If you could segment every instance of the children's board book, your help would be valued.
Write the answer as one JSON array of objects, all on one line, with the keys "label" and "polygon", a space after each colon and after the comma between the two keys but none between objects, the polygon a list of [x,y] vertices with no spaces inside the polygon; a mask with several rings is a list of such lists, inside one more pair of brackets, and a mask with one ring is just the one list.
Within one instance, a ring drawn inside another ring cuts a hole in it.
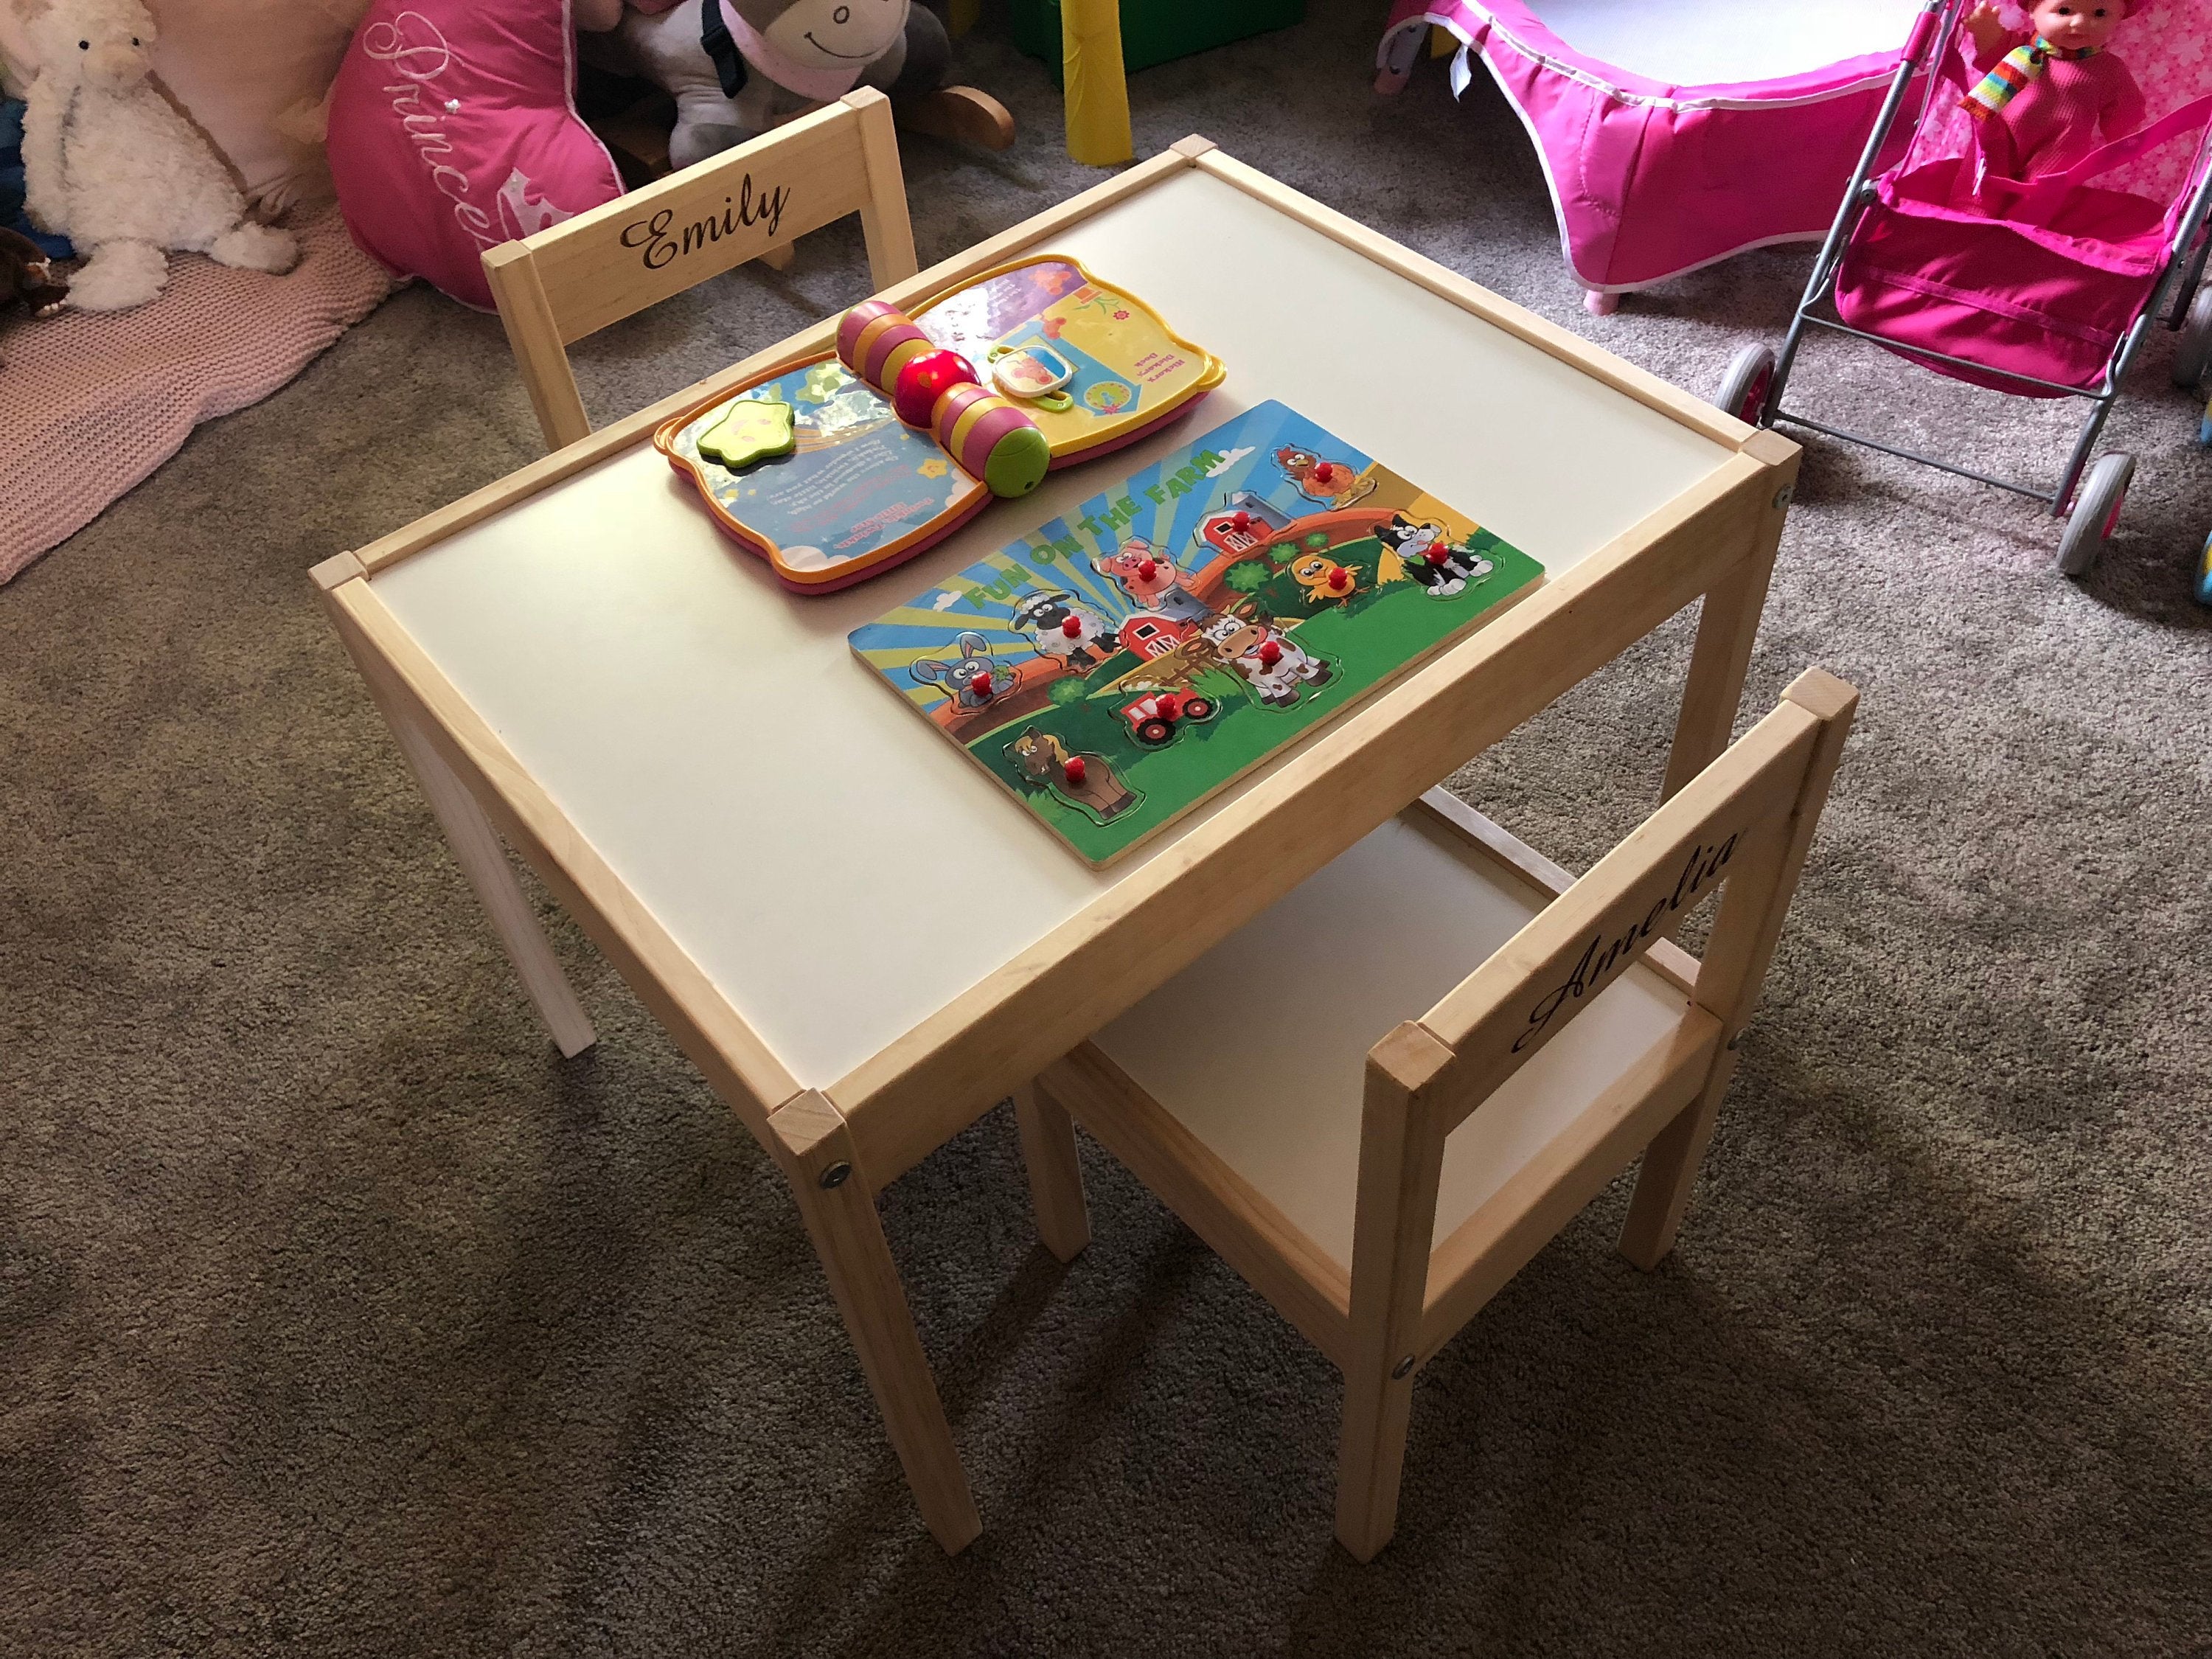
[{"label": "children's board book", "polygon": [[[797,591],[826,592],[863,580],[921,552],[983,509],[991,495],[927,427],[902,422],[884,390],[869,384],[832,355],[775,371],[662,424],[654,445],[695,487],[716,524]],[[1051,255],[1006,265],[939,298],[910,319],[938,345],[965,357],[987,390],[1020,408],[1045,436],[1054,469],[1131,443],[1182,412],[1224,378],[1220,360],[1175,335],[1154,311],[1126,291],[1103,284],[1076,260]]]},{"label": "children's board book", "polygon": [[1091,458],[1139,439],[1223,381],[1224,364],[1200,347],[1176,337],[1152,308],[1125,290],[1103,283],[1076,259],[1046,255],[1004,266],[916,311],[914,320],[935,343],[967,358],[1002,394],[1022,399],[1025,386],[1058,383],[1023,403],[1050,444],[1055,468]]},{"label": "children's board book", "polygon": [[1537,561],[1279,403],[1265,402],[849,635],[866,665],[1094,867],[1119,858],[1257,765],[1531,592],[1544,574]]}]

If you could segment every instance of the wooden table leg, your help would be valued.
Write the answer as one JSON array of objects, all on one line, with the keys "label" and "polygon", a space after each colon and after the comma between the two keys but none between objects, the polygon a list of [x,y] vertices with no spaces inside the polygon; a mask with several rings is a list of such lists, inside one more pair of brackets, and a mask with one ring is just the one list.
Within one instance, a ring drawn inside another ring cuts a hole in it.
[{"label": "wooden table leg", "polygon": [[1058,1260],[1069,1262],[1086,1247],[1091,1238],[1084,1187],[1070,1115],[1034,1083],[1017,1089],[1012,1097],[1040,1238]]},{"label": "wooden table leg", "polygon": [[[1788,460],[1776,466],[1776,495],[1761,520],[1748,556],[1705,592],[1675,737],[1665,776],[1662,799],[1671,798],[1725,750],[1730,740],[1796,477],[1796,447],[1790,445]],[[1761,434],[1752,441],[1755,445],[1771,434]]]},{"label": "wooden table leg", "polygon": [[445,831],[452,852],[474,888],[507,953],[550,1036],[564,1056],[573,1057],[597,1042],[595,1030],[565,977],[488,817],[412,716],[393,699],[383,701],[384,711],[404,756]]},{"label": "wooden table leg", "polygon": [[816,1091],[803,1093],[770,1115],[771,1147],[791,1180],[798,1204],[925,1522],[947,1553],[957,1553],[981,1533],[981,1525],[874,1205],[873,1190],[854,1163],[850,1133],[834,1104]]}]

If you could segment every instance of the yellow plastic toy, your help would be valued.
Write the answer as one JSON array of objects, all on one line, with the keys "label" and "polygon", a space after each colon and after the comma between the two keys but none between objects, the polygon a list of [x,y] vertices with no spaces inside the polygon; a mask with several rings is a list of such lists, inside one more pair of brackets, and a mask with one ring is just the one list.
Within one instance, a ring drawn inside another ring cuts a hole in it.
[{"label": "yellow plastic toy", "polygon": [[1070,157],[1082,164],[1103,167],[1119,165],[1133,159],[1133,150],[1121,40],[1119,0],[1064,0],[1061,6],[1066,138]]}]

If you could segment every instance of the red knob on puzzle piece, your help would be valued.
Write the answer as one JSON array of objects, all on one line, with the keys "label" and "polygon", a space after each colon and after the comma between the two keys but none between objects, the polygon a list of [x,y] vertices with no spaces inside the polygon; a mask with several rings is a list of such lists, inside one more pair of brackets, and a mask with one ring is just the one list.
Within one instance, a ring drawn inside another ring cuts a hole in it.
[{"label": "red knob on puzzle piece", "polygon": [[1441,545],[1432,545],[1425,553],[1426,561],[1433,566],[1441,566],[1446,562],[1449,556],[1448,550]]},{"label": "red knob on puzzle piece", "polygon": [[1280,645],[1274,640],[1269,639],[1263,641],[1258,649],[1257,656],[1263,666],[1272,668],[1280,660],[1282,651]]},{"label": "red knob on puzzle piece", "polygon": [[994,688],[992,676],[988,672],[978,672],[970,680],[969,688],[976,696],[987,697],[993,694]]},{"label": "red knob on puzzle piece", "polygon": [[1350,579],[1350,572],[1341,566],[1333,568],[1328,578],[1328,586],[1332,591],[1341,592],[1347,585]]},{"label": "red knob on puzzle piece", "polygon": [[1085,763],[1081,757],[1073,757],[1066,762],[1064,768],[1065,781],[1070,787],[1079,787],[1083,785],[1086,773]]},{"label": "red knob on puzzle piece", "polygon": [[1158,573],[1158,563],[1149,556],[1140,561],[1138,566],[1138,573],[1141,580],[1149,581],[1154,579]]},{"label": "red knob on puzzle piece", "polygon": [[1249,512],[1241,510],[1235,513],[1231,520],[1233,526],[1239,531],[1249,529],[1251,522],[1251,517]]},{"label": "red knob on puzzle piece", "polygon": [[1070,616],[1064,619],[1060,628],[1061,633],[1069,639],[1076,639],[1080,637],[1082,631],[1082,625],[1079,618],[1073,616]]},{"label": "red knob on puzzle piece", "polygon": [[908,425],[927,429],[939,397],[956,386],[977,383],[978,378],[974,368],[957,353],[942,349],[917,355],[898,369],[891,399],[897,416]]}]

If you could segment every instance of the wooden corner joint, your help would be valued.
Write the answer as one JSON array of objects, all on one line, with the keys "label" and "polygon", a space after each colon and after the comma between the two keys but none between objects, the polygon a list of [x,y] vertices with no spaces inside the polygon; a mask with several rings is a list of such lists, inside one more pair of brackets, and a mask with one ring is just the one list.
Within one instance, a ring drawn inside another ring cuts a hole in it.
[{"label": "wooden corner joint", "polygon": [[356,551],[347,550],[333,556],[312,567],[309,574],[319,590],[327,592],[349,580],[365,577],[368,572]]},{"label": "wooden corner joint", "polygon": [[1200,156],[1218,148],[1213,141],[1200,135],[1193,134],[1170,146],[1171,152],[1181,155],[1194,162]]},{"label": "wooden corner joint", "polygon": [[1784,690],[1783,698],[1826,722],[1850,716],[1855,710],[1859,696],[1856,687],[1821,668],[1808,668]]},{"label": "wooden corner joint", "polygon": [[1418,1095],[1431,1088],[1457,1058],[1450,1047],[1425,1026],[1413,1020],[1401,1023],[1369,1050],[1369,1063],[1408,1095]]},{"label": "wooden corner joint", "polygon": [[771,1152],[792,1177],[832,1188],[854,1177],[851,1135],[845,1118],[832,1102],[818,1091],[807,1089],[769,1115],[767,1143]]},{"label": "wooden corner joint", "polygon": [[1795,461],[1803,453],[1801,445],[1773,429],[1763,428],[1754,431],[1740,447],[1739,453],[1769,466],[1782,466]]}]

